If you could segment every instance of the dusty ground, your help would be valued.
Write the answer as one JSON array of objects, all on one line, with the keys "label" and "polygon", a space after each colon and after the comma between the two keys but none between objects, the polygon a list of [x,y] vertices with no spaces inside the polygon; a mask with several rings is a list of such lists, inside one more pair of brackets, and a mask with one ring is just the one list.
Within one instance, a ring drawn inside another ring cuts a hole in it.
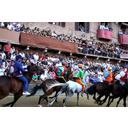
[{"label": "dusty ground", "polygon": [[[89,100],[87,100],[87,96],[85,94],[84,97],[82,97],[80,96],[79,100],[80,106],[77,106],[77,99],[75,94],[74,96],[73,96],[69,99],[67,100],[65,105],[67,106],[65,107],[105,107],[107,103],[107,102],[101,106],[98,105],[94,103],[94,101],[92,97],[93,96],[89,96]],[[39,96],[32,96],[27,98],[24,96],[22,96],[16,103],[14,106],[15,107],[38,107],[38,104]],[[50,107],[62,107],[62,102],[63,100],[66,96],[63,95],[58,98],[58,102],[54,102],[54,104]],[[0,101],[0,106],[1,106],[6,103],[11,102],[13,100],[13,96],[9,96],[1,100]],[[113,103],[109,106],[111,107],[115,107],[118,100],[118,99],[119,98],[115,99]],[[48,102],[45,101],[41,102],[42,107],[47,107],[47,103]],[[123,107],[123,102],[122,99],[119,105],[119,107]],[[128,107],[128,97],[127,99],[127,102],[126,103]],[[51,100],[53,99],[49,99],[49,102],[53,101]]]}]

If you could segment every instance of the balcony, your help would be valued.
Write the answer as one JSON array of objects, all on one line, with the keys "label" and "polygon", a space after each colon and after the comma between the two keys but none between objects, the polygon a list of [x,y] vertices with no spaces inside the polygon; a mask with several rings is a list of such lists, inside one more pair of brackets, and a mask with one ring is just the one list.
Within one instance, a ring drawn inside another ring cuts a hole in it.
[{"label": "balcony", "polygon": [[98,29],[97,32],[97,37],[103,39],[112,40],[112,36],[113,32],[111,31],[110,31],[103,29]]},{"label": "balcony", "polygon": [[119,43],[122,44],[128,44],[128,35],[124,34],[120,34],[118,35],[119,37]]}]

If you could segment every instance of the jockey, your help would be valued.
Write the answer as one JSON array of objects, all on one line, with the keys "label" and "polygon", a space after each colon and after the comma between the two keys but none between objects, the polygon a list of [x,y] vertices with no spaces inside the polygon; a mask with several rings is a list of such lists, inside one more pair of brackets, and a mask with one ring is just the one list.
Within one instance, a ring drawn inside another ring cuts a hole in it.
[{"label": "jockey", "polygon": [[108,67],[108,71],[105,71],[104,74],[104,81],[108,83],[109,85],[113,80],[113,75],[111,71],[111,69],[112,68]]},{"label": "jockey", "polygon": [[25,95],[29,95],[31,94],[27,91],[28,81],[23,75],[22,72],[25,72],[24,67],[23,69],[22,65],[20,61],[22,58],[22,56],[21,55],[17,55],[16,57],[16,61],[14,61],[13,60],[12,65],[14,69],[14,70],[12,74],[15,78],[22,81],[23,83],[23,93],[21,94]]},{"label": "jockey", "polygon": [[[79,68],[76,69],[74,73],[73,78],[76,80],[74,81],[82,85],[82,90],[81,93],[82,91],[82,95],[83,97],[83,93],[86,92],[87,88],[87,85],[82,81],[83,77],[83,73],[82,69],[83,65],[81,64],[78,65]],[[86,85],[86,89],[85,91],[85,87]]]},{"label": "jockey", "polygon": [[67,68],[63,65],[65,65],[65,62],[62,62],[62,67],[60,64],[56,69],[55,67],[54,73],[55,71],[57,80],[61,82],[62,83],[66,83],[66,81],[64,77],[64,75],[67,75]]},{"label": "jockey", "polygon": [[117,83],[121,83],[119,84],[124,85],[125,83],[125,78],[126,80],[128,73],[127,75],[128,69],[126,68],[124,68],[123,71],[120,72],[115,78],[117,81]]}]

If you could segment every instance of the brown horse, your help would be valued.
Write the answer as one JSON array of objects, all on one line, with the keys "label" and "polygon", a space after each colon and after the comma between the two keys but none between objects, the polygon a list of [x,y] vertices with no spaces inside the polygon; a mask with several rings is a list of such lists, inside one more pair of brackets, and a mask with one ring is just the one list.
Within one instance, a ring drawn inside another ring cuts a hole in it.
[{"label": "brown horse", "polygon": [[[96,102],[95,103],[99,102],[98,101],[96,97],[96,93],[100,94],[101,90],[107,86],[108,85],[104,82],[97,82],[95,83],[90,87],[87,89],[87,92],[91,95],[93,95],[93,98]],[[101,100],[100,102],[104,103],[108,97],[110,95],[108,93],[104,93],[105,97],[102,102]]]},{"label": "brown horse", "polygon": [[[115,98],[120,97],[124,94],[125,90],[122,86],[122,85],[118,83],[114,83],[110,85],[105,87],[100,93],[99,97],[97,98],[97,102],[100,102],[100,98],[104,95],[104,92],[106,92],[110,94],[111,92],[112,96],[109,96],[109,98],[108,103],[106,107],[109,107],[111,103],[112,103]],[[103,105],[99,103],[97,103],[100,105]]]},{"label": "brown horse", "polygon": [[[22,82],[19,80],[15,78],[6,76],[0,76],[0,100],[4,98],[9,95],[9,91],[10,92],[14,94],[14,101],[11,102],[3,105],[4,107],[7,106],[11,105],[11,107],[15,104],[18,99],[22,96],[23,88],[23,82]],[[31,65],[33,66],[28,66],[28,72],[24,72],[23,74],[26,78],[28,81],[28,86],[31,81],[32,79],[32,77],[35,71],[39,71],[41,69],[39,68],[35,65]]]},{"label": "brown horse", "polygon": [[[44,95],[42,95],[39,97],[38,106],[39,106],[41,107],[40,102],[42,98],[44,100],[45,98],[48,103],[47,97],[52,94],[52,93],[56,91],[56,92],[55,96],[51,97],[52,98],[56,96],[57,96],[57,94],[60,90],[62,87],[62,83],[60,86],[59,83],[61,83],[57,80],[52,79],[48,79],[46,80],[41,84],[38,86],[37,85],[32,89],[31,94],[26,97],[28,97],[33,95],[38,91],[36,90],[42,89],[44,91]],[[72,80],[72,76],[71,67],[68,67],[67,70],[67,75],[65,75],[65,79],[66,81],[71,80]],[[54,84],[59,84],[54,86],[53,87]],[[50,89],[50,90],[47,89],[51,88]],[[64,85],[65,87],[65,84]]]}]

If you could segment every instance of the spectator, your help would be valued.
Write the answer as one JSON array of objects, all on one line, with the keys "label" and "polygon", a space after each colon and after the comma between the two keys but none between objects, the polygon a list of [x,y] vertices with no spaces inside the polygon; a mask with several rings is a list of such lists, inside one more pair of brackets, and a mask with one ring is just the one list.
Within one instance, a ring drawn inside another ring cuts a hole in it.
[{"label": "spectator", "polygon": [[4,60],[6,59],[6,54],[4,53],[4,49],[1,54],[1,59]]},{"label": "spectator", "polygon": [[106,24],[104,29],[107,30],[109,30],[108,25]]},{"label": "spectator", "polygon": [[10,53],[11,47],[9,42],[9,40],[5,46],[4,44],[4,51],[6,55],[9,51]]},{"label": "spectator", "polygon": [[0,53],[4,50],[1,44],[0,45]]},{"label": "spectator", "polygon": [[123,34],[123,32],[122,28],[120,28],[119,33],[119,34]]},{"label": "spectator", "polygon": [[22,57],[23,59],[25,57],[25,53],[22,51],[23,52],[19,53]]},{"label": "spectator", "polygon": [[38,77],[36,71],[33,75],[32,79],[35,83],[36,82],[38,81]]},{"label": "spectator", "polygon": [[0,76],[2,76],[6,73],[3,72],[5,72],[5,68],[4,70],[3,65],[0,65]]},{"label": "spectator", "polygon": [[47,79],[52,79],[51,75],[51,71],[48,71],[47,75]]},{"label": "spectator", "polygon": [[33,55],[35,63],[37,63],[38,59],[39,61],[39,56],[37,51],[36,54]]},{"label": "spectator", "polygon": [[13,25],[9,22],[7,26],[8,31],[9,30],[13,30]]},{"label": "spectator", "polygon": [[15,61],[16,59],[15,51],[11,56],[11,60]]},{"label": "spectator", "polygon": [[46,59],[45,58],[42,62],[43,65],[48,65],[48,63]]},{"label": "spectator", "polygon": [[40,75],[40,80],[44,82],[47,78],[47,76],[44,71],[43,69],[41,76]]},{"label": "spectator", "polygon": [[29,58],[34,59],[33,53],[31,52],[30,51]]},{"label": "spectator", "polygon": [[5,76],[10,76],[11,75],[10,71],[10,67],[8,66],[6,70],[5,68]]},{"label": "spectator", "polygon": [[14,45],[11,49],[10,53],[13,54],[15,51]]},{"label": "spectator", "polygon": [[104,23],[102,22],[100,26],[100,29],[105,29]]},{"label": "spectator", "polygon": [[0,65],[3,65],[2,59],[0,59]]}]

